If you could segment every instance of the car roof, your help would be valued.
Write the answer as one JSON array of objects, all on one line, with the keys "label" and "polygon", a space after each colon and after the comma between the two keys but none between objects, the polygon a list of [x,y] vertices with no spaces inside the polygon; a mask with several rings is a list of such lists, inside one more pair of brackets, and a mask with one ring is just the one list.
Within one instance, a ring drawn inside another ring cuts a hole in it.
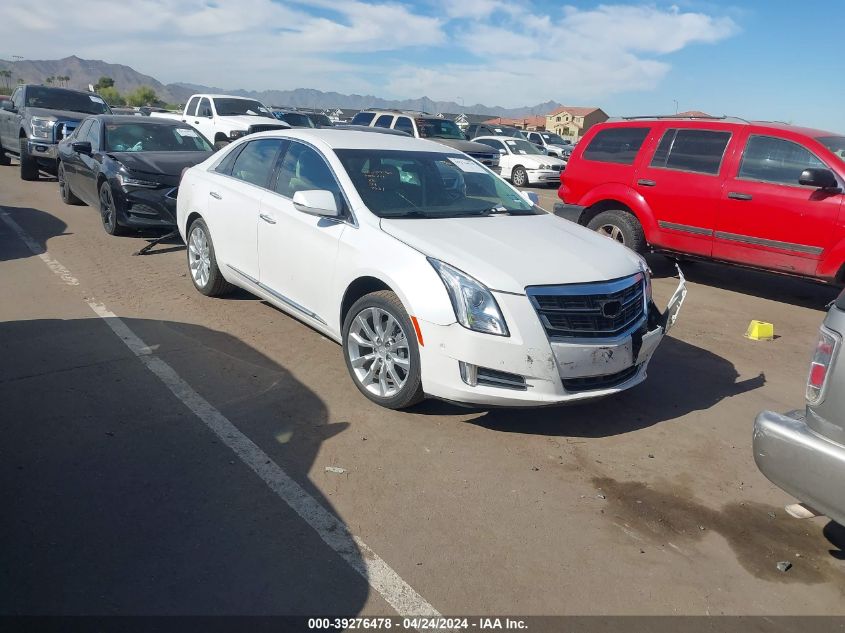
[{"label": "car roof", "polygon": [[164,118],[140,116],[136,115],[106,114],[92,115],[86,118],[96,119],[108,123],[152,123],[162,125],[185,127],[190,127],[189,125],[181,121]]},{"label": "car roof", "polygon": [[457,150],[439,143],[407,136],[331,128],[294,128],[281,131],[268,131],[249,135],[249,139],[264,138],[294,138],[309,142],[327,149],[376,149],[432,152],[452,154],[460,154]]},{"label": "car roof", "polygon": [[756,128],[770,129],[794,133],[811,137],[837,136],[837,134],[820,129],[793,125],[783,122],[746,120],[733,117],[676,117],[670,116],[646,117],[634,117],[615,120],[610,120],[598,125],[618,127],[643,127],[657,123],[669,127],[703,128],[715,124],[727,126],[752,126]]}]

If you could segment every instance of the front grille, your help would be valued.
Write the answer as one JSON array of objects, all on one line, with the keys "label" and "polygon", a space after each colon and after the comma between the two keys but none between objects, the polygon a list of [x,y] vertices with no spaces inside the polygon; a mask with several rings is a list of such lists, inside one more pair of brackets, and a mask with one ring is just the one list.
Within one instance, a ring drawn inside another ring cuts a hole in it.
[{"label": "front grille", "polygon": [[486,166],[490,167],[498,164],[498,156],[494,154],[484,153],[474,153],[470,152],[468,155],[480,162]]},{"label": "front grille", "polygon": [[549,167],[554,171],[560,171],[563,169],[563,165],[557,164],[553,164]]},{"label": "front grille", "polygon": [[611,388],[622,384],[635,376],[640,368],[638,364],[621,371],[613,374],[597,376],[561,379],[565,390],[570,393]]},{"label": "front grille", "polygon": [[641,323],[646,318],[643,274],[633,276],[609,282],[555,286],[538,286],[525,289],[547,333],[550,338],[614,338],[627,333]]},{"label": "front grille", "polygon": [[288,129],[281,126],[273,125],[264,125],[259,124],[250,126],[247,133],[250,134],[261,132],[278,130],[283,129]]},{"label": "front grille", "polygon": [[71,135],[79,124],[77,121],[59,121],[53,126],[54,134],[54,141],[58,142]]}]

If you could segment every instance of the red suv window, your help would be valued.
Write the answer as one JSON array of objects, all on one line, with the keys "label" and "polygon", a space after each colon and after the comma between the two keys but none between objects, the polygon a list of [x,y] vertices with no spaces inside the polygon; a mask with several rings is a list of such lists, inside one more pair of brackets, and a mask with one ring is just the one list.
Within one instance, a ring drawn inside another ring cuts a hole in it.
[{"label": "red suv window", "polygon": [[731,136],[730,132],[722,131],[695,129],[679,129],[669,128],[664,134],[651,162],[651,167],[670,169],[715,175],[719,173],[723,155]]},{"label": "red suv window", "polygon": [[599,131],[593,138],[585,149],[582,156],[586,160],[632,165],[651,128],[647,127],[618,127],[616,128],[609,128]]}]

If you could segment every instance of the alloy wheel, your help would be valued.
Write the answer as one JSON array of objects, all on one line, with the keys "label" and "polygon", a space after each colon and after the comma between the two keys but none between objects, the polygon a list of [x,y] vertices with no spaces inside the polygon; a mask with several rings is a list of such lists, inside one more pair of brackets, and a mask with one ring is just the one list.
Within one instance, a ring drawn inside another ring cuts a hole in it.
[{"label": "alloy wheel", "polygon": [[107,185],[100,188],[100,198],[102,221],[106,229],[109,233],[113,232],[116,225],[116,219],[113,201],[110,189]]},{"label": "alloy wheel", "polygon": [[407,382],[411,365],[411,355],[407,336],[398,319],[385,310],[377,307],[367,307],[354,318],[349,331],[346,350],[355,379],[368,391],[374,395],[383,398],[388,398],[397,394]]},{"label": "alloy wheel", "polygon": [[209,280],[211,263],[210,256],[209,242],[205,233],[201,227],[195,227],[190,234],[188,247],[189,261],[189,265],[193,279],[199,287],[205,287]]},{"label": "alloy wheel", "polygon": [[604,224],[597,229],[599,233],[624,245],[625,244],[624,235],[621,229],[617,226],[610,224]]}]

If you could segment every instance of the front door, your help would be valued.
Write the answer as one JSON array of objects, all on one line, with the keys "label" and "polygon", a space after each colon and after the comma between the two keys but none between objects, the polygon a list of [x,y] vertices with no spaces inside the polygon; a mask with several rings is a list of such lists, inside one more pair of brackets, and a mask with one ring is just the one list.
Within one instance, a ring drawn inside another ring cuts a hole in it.
[{"label": "front door", "polygon": [[664,131],[651,156],[645,156],[645,161],[635,173],[633,187],[645,199],[658,223],[659,235],[653,241],[662,248],[687,253],[710,256],[712,248],[712,236],[720,197],[724,158],[732,133],[724,129],[691,129],[669,128]]},{"label": "front door", "polygon": [[[332,170],[321,154],[313,148],[292,139],[278,167],[272,192],[262,199],[258,235],[258,246],[261,284],[272,292],[279,300],[295,310],[323,323],[334,323],[333,313],[339,306],[327,289],[331,287],[334,275],[339,241],[351,218],[347,203]],[[345,217],[339,219],[320,217],[301,212],[294,207],[292,199],[295,193],[303,190],[327,190],[332,192]]]},{"label": "front door", "polygon": [[825,249],[831,247],[835,234],[833,229],[839,213],[843,195],[800,185],[798,181],[803,169],[829,167],[798,142],[772,136],[752,134],[748,137],[742,157],[725,184],[716,223],[713,257],[799,274],[813,275]]}]

